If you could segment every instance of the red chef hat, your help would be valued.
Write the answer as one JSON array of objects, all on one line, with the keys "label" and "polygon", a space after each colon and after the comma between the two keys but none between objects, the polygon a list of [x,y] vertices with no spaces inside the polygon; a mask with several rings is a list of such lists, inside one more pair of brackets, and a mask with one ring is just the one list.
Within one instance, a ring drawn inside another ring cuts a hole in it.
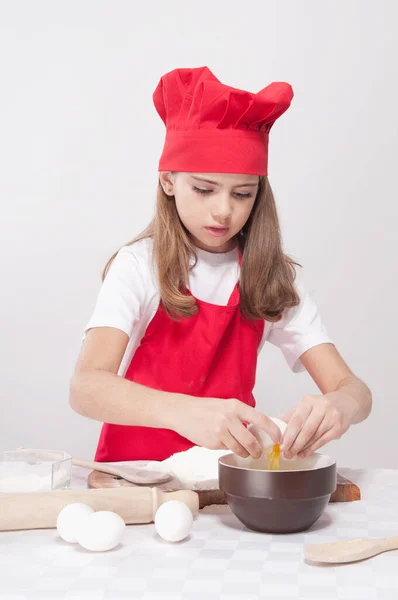
[{"label": "red chef hat", "polygon": [[289,83],[281,82],[274,82],[255,94],[225,85],[218,80],[207,67],[176,69],[162,76],[153,94],[153,100],[156,109],[166,126],[166,136],[163,150],[159,163],[159,171],[175,171],[213,173],[232,173],[260,175],[268,175],[268,142],[270,130],[273,124],[289,107],[293,96],[293,90]]}]

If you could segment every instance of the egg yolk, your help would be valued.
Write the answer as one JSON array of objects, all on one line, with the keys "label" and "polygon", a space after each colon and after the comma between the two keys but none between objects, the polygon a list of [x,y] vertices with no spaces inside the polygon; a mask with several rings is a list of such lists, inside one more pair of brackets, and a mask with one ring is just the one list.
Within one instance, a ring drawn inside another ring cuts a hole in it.
[{"label": "egg yolk", "polygon": [[274,444],[271,450],[265,455],[267,468],[269,470],[279,470],[280,449],[280,445],[278,444]]}]

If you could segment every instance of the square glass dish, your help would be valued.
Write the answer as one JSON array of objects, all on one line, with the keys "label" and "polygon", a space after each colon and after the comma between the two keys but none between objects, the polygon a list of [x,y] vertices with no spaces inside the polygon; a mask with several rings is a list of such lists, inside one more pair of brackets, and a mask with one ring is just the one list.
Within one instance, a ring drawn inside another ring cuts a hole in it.
[{"label": "square glass dish", "polygon": [[0,493],[44,491],[67,488],[70,484],[71,478],[72,457],[68,454],[64,452],[35,449],[19,449],[17,450],[0,452]]}]

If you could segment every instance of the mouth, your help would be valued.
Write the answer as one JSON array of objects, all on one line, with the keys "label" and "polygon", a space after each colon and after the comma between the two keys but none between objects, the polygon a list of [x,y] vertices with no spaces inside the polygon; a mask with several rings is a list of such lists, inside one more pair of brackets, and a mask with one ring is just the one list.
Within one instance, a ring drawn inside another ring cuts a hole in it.
[{"label": "mouth", "polygon": [[226,235],[228,233],[229,229],[228,227],[205,227],[206,231],[210,233],[212,235],[218,237],[222,237]]}]

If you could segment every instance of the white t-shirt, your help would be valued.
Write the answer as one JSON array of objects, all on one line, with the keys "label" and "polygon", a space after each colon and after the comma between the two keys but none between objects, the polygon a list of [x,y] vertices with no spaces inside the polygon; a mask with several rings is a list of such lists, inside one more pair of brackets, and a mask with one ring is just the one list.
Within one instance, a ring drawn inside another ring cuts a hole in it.
[{"label": "white t-shirt", "polygon": [[[93,313],[85,329],[84,338],[88,330],[95,327],[113,327],[124,331],[129,337],[129,342],[117,374],[124,375],[136,350],[159,306],[160,296],[152,260],[152,239],[145,239],[128,246],[124,246],[117,254],[100,289]],[[292,371],[297,372],[303,371],[304,367],[299,359],[300,355],[312,347],[322,343],[332,343],[321,320],[314,302],[305,290],[303,280],[298,270],[295,283],[300,299],[300,305],[286,310],[281,320],[275,323],[265,322],[263,338],[259,348],[259,352],[265,341],[279,347]],[[224,253],[211,253],[200,249],[196,249],[198,259],[190,274],[188,287],[193,295],[200,300],[214,304],[226,305],[239,277],[240,269],[237,249]]]}]

